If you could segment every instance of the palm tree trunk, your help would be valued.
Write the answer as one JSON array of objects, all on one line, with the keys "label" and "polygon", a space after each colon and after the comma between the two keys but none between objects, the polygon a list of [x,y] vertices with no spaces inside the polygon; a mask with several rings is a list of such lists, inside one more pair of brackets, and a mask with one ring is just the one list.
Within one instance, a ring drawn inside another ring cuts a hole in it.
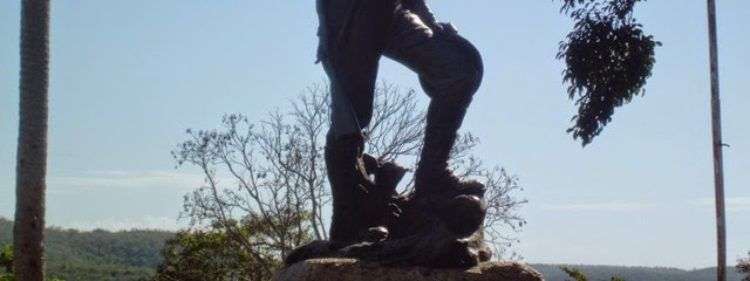
[{"label": "palm tree trunk", "polygon": [[721,120],[721,109],[719,79],[718,58],[718,50],[716,20],[716,7],[715,0],[708,0],[708,17],[710,56],[711,86],[711,92],[713,149],[715,188],[716,212],[717,234],[717,281],[726,281],[726,230],[725,207],[724,182],[723,169],[723,148]]},{"label": "palm tree trunk", "polygon": [[16,207],[14,229],[14,272],[17,280],[30,281],[42,281],[44,277],[43,239],[45,223],[45,194],[46,182],[48,101],[49,21],[50,0],[22,0],[21,29],[20,115],[16,175]]}]

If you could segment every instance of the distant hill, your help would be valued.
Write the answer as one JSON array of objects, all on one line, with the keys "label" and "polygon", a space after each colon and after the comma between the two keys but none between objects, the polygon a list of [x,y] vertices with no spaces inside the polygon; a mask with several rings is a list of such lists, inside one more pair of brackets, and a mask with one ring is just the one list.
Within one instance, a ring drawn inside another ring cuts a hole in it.
[{"label": "distant hill", "polygon": [[[112,232],[100,230],[86,232],[56,228],[47,228],[46,235],[47,271],[49,276],[63,279],[67,281],[108,281],[125,281],[146,280],[154,273],[154,269],[161,261],[160,251],[166,240],[172,237],[174,233],[162,231],[132,231]],[[0,245],[12,243],[12,221],[0,217]]]},{"label": "distant hill", "polygon": [[[162,231],[132,231],[112,232],[100,230],[86,232],[56,228],[49,228],[47,232],[48,275],[70,281],[125,281],[148,280],[161,260],[160,251],[166,240],[172,237],[174,233]],[[612,276],[617,276],[629,281],[715,281],[715,269],[685,270],[673,268],[607,266],[577,265],[569,265],[587,273],[591,281],[609,281]],[[566,277],[558,265],[544,264],[532,264],[532,266],[544,274],[546,281],[565,281]],[[12,243],[12,222],[6,219],[0,218],[0,245]],[[741,281],[742,277],[731,268],[728,271],[728,281]]]},{"label": "distant hill", "polygon": [[[611,277],[616,276],[624,279],[627,281],[712,281],[716,280],[716,269],[712,268],[693,270],[686,270],[674,268],[658,267],[636,267],[614,266],[573,265],[564,265],[579,269],[588,275],[590,281],[609,281]],[[531,265],[545,276],[545,281],[564,281],[570,279],[559,267],[563,265],[537,264]],[[732,268],[728,268],[728,281],[741,281],[742,277]]]}]

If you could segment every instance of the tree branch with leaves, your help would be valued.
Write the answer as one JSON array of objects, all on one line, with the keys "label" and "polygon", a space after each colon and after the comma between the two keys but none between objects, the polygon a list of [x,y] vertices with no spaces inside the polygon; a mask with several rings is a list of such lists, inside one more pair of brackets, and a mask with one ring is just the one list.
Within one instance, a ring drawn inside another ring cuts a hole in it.
[{"label": "tree branch with leaves", "polygon": [[655,48],[662,44],[643,31],[642,26],[632,14],[637,3],[646,0],[563,0],[561,11],[572,18],[574,22],[573,29],[560,44],[557,58],[565,61],[566,67],[563,71],[563,81],[568,85],[567,92],[569,97],[578,107],[577,113],[572,119],[574,125],[567,130],[576,139],[580,139],[584,146],[591,143],[612,119],[616,108],[631,102],[634,97],[641,95],[645,92],[643,88],[651,75],[655,61]]}]

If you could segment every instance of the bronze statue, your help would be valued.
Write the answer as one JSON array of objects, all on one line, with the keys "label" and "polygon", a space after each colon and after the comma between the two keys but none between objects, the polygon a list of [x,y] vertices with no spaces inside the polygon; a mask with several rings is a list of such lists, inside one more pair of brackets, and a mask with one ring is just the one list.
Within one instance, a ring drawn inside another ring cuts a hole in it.
[{"label": "bronze statue", "polygon": [[[451,24],[437,22],[423,0],[316,0],[320,23],[318,60],[322,63],[331,83],[331,127],[327,137],[325,157],[333,198],[333,215],[329,241],[318,241],[298,249],[286,258],[287,263],[318,257],[350,257],[396,265],[414,265],[436,267],[469,267],[490,259],[491,253],[483,242],[482,227],[486,210],[483,200],[484,185],[473,181],[461,181],[448,168],[448,159],[468,107],[481,82],[483,71],[482,59],[476,48],[460,35]],[[415,175],[415,191],[407,196],[398,197],[394,189],[407,170],[393,163],[381,163],[364,153],[366,130],[372,116],[374,91],[379,61],[382,55],[404,64],[417,73],[424,90],[431,99],[428,110],[423,149]]]}]

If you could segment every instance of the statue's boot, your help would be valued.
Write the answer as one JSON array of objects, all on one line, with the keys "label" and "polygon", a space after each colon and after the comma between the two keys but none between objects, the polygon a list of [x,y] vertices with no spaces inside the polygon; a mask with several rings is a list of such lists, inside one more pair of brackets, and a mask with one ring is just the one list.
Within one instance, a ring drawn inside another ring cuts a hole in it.
[{"label": "statue's boot", "polygon": [[426,51],[435,62],[422,62],[414,68],[421,69],[420,81],[424,89],[431,99],[427,115],[424,142],[418,167],[415,176],[415,185],[416,195],[420,197],[430,197],[474,193],[482,197],[483,186],[475,182],[468,182],[462,181],[449,170],[448,163],[459,130],[474,95],[480,87],[483,75],[483,66],[481,56],[473,45],[465,39],[457,35],[443,35],[431,40],[432,44],[426,44]]},{"label": "statue's boot", "polygon": [[392,247],[399,253],[406,253],[405,259],[412,263],[440,267],[470,267],[491,258],[491,252],[483,240],[483,225],[486,212],[486,205],[483,198],[485,190],[484,185],[476,181],[463,181],[449,169],[448,161],[451,155],[451,151],[458,137],[458,130],[465,114],[469,100],[458,102],[433,99],[428,109],[427,124],[423,149],[415,177],[415,192],[410,199],[410,206],[405,213],[404,221],[394,229],[394,237],[406,237],[406,242]]},{"label": "statue's boot", "polygon": [[342,247],[367,240],[372,234],[368,233],[368,229],[374,226],[368,217],[363,207],[367,200],[367,195],[374,185],[367,176],[363,160],[364,138],[360,133],[346,136],[334,137],[329,136],[325,149],[325,159],[333,200],[333,213],[330,231],[330,241]]},{"label": "statue's boot", "polygon": [[465,116],[470,98],[462,101],[433,99],[430,104],[428,111],[424,143],[419,164],[415,176],[415,197],[420,198],[428,198],[436,200],[443,199],[451,199],[456,196],[463,195],[474,195],[480,197],[484,196],[484,185],[475,181],[464,181],[460,179],[449,169],[448,162],[453,147],[458,136],[457,132]]},{"label": "statue's boot", "polygon": [[376,189],[376,185],[368,178],[368,167],[381,173],[385,173],[384,178],[389,179],[393,178],[396,183],[405,171],[388,167],[377,167],[380,165],[375,158],[367,157],[363,154],[365,138],[360,134],[334,137],[329,134],[325,149],[325,161],[333,199],[333,212],[330,230],[329,241],[314,241],[306,245],[299,247],[283,259],[286,264],[291,264],[308,259],[317,258],[350,256],[343,249],[351,246],[383,241],[387,239],[390,233],[384,225],[389,221],[390,202],[386,196],[390,189]]}]

